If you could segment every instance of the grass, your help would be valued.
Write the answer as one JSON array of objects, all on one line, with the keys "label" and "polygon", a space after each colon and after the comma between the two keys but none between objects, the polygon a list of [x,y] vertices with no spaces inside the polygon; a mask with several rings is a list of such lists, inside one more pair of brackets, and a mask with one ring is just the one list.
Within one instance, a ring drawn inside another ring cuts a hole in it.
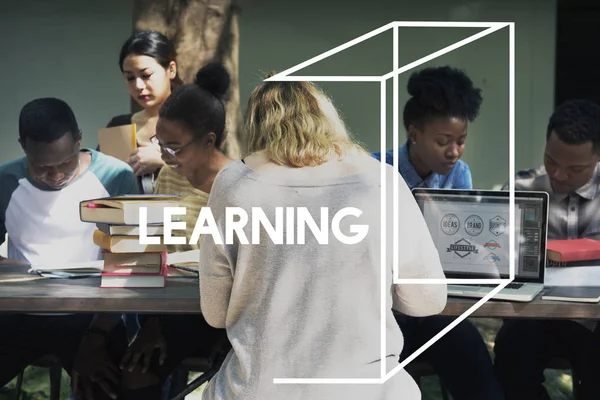
[{"label": "grass", "polygon": [[[39,367],[34,367],[30,366],[25,369],[22,390],[22,394],[20,400],[48,400],[50,397],[50,385],[48,369]],[[15,400],[16,392],[16,378],[4,387],[0,389],[0,400]],[[69,397],[71,381],[67,373],[63,370],[61,381],[61,391],[60,400],[74,399],[73,397]],[[200,400],[204,384],[185,398],[187,400]],[[190,373],[189,380],[191,381],[202,374],[199,373]]]},{"label": "grass", "polygon": [[[48,370],[44,368],[29,367],[25,370],[23,384],[23,394],[20,400],[45,400],[49,399],[50,388]],[[545,374],[546,378],[546,386],[553,400],[572,400],[572,382],[569,370],[547,370]],[[480,331],[490,351],[493,357],[493,344],[496,333],[502,324],[501,320],[488,318],[473,318],[472,320]],[[422,378],[422,385],[423,400],[442,400],[439,382],[436,376]],[[0,400],[15,400],[15,389],[16,379],[0,389]],[[63,371],[61,386],[61,400],[68,399],[70,391],[70,380],[67,374]],[[200,400],[201,387],[185,398],[187,400]],[[200,374],[190,374],[190,380],[194,379]]]},{"label": "grass", "polygon": [[[20,400],[44,400],[50,398],[50,385],[48,369],[39,367],[28,366],[25,370],[23,377],[22,394]],[[14,400],[16,395],[16,378],[4,387],[0,389],[0,400]],[[68,375],[63,371],[61,383],[61,399],[67,399],[69,395],[70,379]]]}]

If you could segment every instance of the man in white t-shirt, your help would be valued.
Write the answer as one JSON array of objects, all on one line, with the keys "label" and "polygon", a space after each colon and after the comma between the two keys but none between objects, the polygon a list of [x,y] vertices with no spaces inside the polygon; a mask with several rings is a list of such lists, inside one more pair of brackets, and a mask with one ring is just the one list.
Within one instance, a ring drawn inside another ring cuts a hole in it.
[{"label": "man in white t-shirt", "polygon": [[[81,201],[100,197],[139,193],[136,178],[128,165],[121,161],[93,150],[81,148],[81,132],[71,108],[63,101],[55,98],[42,98],[30,102],[22,108],[19,119],[19,142],[26,156],[0,164],[0,244],[8,232],[8,258],[0,257],[0,264],[13,264],[17,263],[36,264],[47,262],[60,263],[84,262],[101,259],[101,249],[93,243],[92,236],[96,225],[80,221],[79,205]],[[120,315],[81,314],[0,314],[0,388],[12,380],[24,367],[44,354],[54,354],[60,358],[65,369],[71,373],[75,358],[91,360],[88,364],[80,367],[82,376],[96,381],[96,385],[88,385],[94,392],[95,400],[106,396],[100,386],[109,377],[110,364],[118,365],[119,355],[127,345],[125,332]]]}]

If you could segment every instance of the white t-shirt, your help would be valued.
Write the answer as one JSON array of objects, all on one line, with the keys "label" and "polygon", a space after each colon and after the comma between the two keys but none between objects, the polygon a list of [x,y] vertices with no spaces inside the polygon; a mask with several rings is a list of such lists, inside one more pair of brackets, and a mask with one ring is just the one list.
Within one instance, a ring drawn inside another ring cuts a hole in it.
[{"label": "white t-shirt", "polygon": [[81,222],[79,211],[79,203],[84,200],[124,194],[137,194],[139,190],[136,179],[130,166],[115,158],[90,149],[81,149],[91,154],[91,162],[88,168],[66,187],[58,190],[44,188],[29,176],[26,156],[0,165],[0,244],[8,232],[8,258],[24,261],[31,264],[84,262],[101,259],[101,249],[93,243],[93,233],[96,228],[96,224]]}]

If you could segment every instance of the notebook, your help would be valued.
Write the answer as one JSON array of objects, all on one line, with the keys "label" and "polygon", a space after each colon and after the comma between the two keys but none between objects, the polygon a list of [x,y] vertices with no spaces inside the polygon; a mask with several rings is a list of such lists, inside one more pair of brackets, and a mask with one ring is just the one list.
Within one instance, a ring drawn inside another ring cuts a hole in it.
[{"label": "notebook", "polygon": [[575,302],[596,303],[600,302],[600,287],[579,287],[557,286],[549,288],[547,292],[542,295],[542,300],[564,301],[569,302]]},{"label": "notebook", "polygon": [[114,157],[124,162],[128,163],[132,152],[137,148],[136,124],[130,124],[113,127],[100,129],[98,132],[98,138],[99,150],[103,153]]}]

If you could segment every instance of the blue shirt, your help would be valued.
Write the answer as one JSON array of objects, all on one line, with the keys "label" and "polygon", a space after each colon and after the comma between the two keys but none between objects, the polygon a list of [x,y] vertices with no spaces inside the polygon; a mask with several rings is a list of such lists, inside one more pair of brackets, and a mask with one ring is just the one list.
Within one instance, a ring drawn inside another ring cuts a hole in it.
[{"label": "blue shirt", "polygon": [[[459,160],[447,175],[442,175],[432,172],[424,181],[419,175],[410,161],[408,153],[408,143],[406,143],[398,149],[398,169],[410,189],[417,187],[455,189],[472,189],[472,181],[470,169],[466,163],[461,160]],[[393,150],[388,150],[385,154],[385,160],[387,164],[393,165]],[[381,161],[381,152],[373,152],[372,156]]]}]

